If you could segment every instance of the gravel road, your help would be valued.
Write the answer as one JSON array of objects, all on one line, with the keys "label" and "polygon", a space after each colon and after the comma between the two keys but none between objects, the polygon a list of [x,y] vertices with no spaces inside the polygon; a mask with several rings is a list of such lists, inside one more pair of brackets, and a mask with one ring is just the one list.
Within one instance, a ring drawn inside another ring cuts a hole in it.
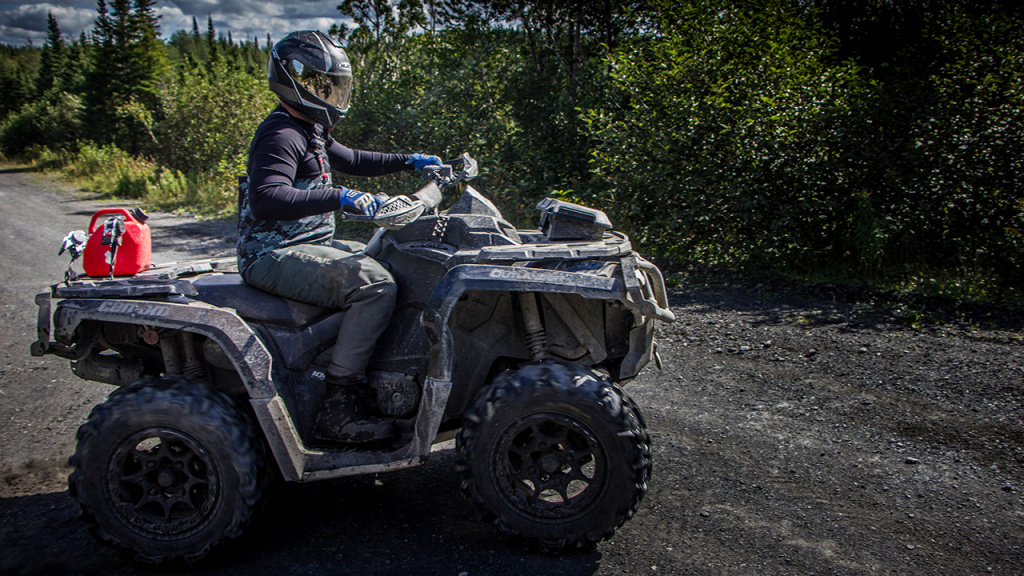
[{"label": "gravel road", "polygon": [[[597,575],[1024,574],[1024,322],[1018,313],[848,289],[811,287],[690,271],[679,271],[671,302],[679,321],[660,328],[661,372],[652,366],[626,388],[642,409],[654,441],[654,476],[637,516],[592,552],[558,557],[534,555],[499,543],[459,494],[451,444],[442,445],[426,466],[375,476],[280,488],[267,512],[246,537],[188,572],[216,575],[278,574]],[[34,295],[60,279],[67,262],[55,252],[69,230],[84,228],[99,204],[34,173],[0,169],[0,521],[0,574],[136,574],[139,570],[90,538],[64,485],[75,429],[112,388],[76,379],[61,359],[29,357],[35,322]],[[232,253],[231,224],[154,213],[152,221],[156,261]]]}]

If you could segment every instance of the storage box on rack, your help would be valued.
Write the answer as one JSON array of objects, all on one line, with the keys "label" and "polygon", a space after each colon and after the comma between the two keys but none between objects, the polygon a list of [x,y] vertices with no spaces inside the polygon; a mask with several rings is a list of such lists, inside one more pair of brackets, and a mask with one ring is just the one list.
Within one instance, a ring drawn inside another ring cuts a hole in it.
[{"label": "storage box on rack", "polygon": [[546,198],[536,206],[542,213],[538,228],[546,237],[552,240],[601,240],[605,232],[613,227],[605,212],[552,198]]}]

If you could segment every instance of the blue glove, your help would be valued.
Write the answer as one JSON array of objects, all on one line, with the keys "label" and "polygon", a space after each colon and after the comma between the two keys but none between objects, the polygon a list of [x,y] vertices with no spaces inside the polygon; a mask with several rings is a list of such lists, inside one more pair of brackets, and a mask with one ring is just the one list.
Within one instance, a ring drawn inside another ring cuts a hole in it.
[{"label": "blue glove", "polygon": [[341,196],[340,201],[340,207],[342,211],[358,215],[373,216],[382,203],[380,199],[371,194],[340,187]]},{"label": "blue glove", "polygon": [[414,169],[419,172],[421,171],[423,167],[433,165],[438,166],[442,166],[442,160],[436,156],[417,153],[411,155],[410,159],[405,164],[413,164]]}]

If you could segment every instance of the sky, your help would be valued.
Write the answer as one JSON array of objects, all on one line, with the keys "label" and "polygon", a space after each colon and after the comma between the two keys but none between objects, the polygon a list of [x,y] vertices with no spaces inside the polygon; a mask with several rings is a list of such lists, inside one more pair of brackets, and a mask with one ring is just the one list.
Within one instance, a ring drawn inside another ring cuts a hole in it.
[{"label": "sky", "polygon": [[[157,0],[156,12],[159,16],[161,36],[166,39],[175,31],[180,29],[191,30],[193,15],[198,22],[200,31],[206,33],[207,17],[211,16],[218,35],[230,32],[235,41],[259,36],[262,45],[268,33],[274,42],[293,30],[318,29],[326,32],[332,24],[341,23],[340,13],[336,10],[340,0]],[[0,0],[0,42],[12,46],[24,46],[29,42],[38,47],[42,46],[46,37],[48,12],[53,14],[65,40],[76,39],[82,31],[91,30],[96,15],[97,2],[93,0],[51,0],[40,2],[27,2],[23,0]]]}]

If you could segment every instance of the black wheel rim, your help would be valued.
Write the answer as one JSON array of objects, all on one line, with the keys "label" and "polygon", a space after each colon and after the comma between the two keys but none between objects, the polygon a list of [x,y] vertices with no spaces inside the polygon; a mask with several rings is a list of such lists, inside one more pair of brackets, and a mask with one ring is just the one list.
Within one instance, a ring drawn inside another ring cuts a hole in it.
[{"label": "black wheel rim", "polygon": [[507,428],[501,436],[492,465],[501,495],[516,510],[534,519],[551,520],[565,520],[583,513],[598,499],[605,483],[607,463],[603,452],[592,432],[576,420],[563,415],[549,414],[537,414],[518,421]]},{"label": "black wheel rim", "polygon": [[172,429],[155,428],[141,431],[125,439],[113,453],[107,475],[108,489],[118,515],[137,533],[167,538],[179,537],[198,529],[213,512],[219,493],[219,475],[213,460],[203,446],[188,435]]}]

